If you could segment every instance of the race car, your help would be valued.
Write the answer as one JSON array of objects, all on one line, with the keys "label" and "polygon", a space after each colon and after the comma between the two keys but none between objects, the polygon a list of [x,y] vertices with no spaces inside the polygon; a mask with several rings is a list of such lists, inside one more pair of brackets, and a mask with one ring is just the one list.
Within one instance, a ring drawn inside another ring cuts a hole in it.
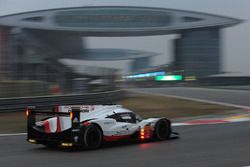
[{"label": "race car", "polygon": [[[33,106],[28,107],[26,111],[27,119],[27,141],[36,144],[42,144],[47,146],[80,147],[90,149],[95,149],[100,148],[103,142],[110,142],[124,140],[144,141],[159,140],[164,140],[169,139],[174,132],[172,132],[171,124],[170,120],[163,118],[155,118],[143,119],[138,115],[130,110],[125,108],[120,105],[68,105],[64,106],[57,106],[51,111],[42,111]],[[37,120],[38,117],[42,120]]]}]

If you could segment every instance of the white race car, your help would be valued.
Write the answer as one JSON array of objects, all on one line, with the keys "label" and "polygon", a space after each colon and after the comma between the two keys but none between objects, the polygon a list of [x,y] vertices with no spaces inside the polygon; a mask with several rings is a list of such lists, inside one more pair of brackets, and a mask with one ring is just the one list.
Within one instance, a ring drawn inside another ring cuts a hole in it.
[{"label": "white race car", "polygon": [[[54,108],[52,112],[42,111],[37,110],[35,107],[28,107],[26,111],[27,118],[27,142],[38,144],[43,144],[47,146],[62,146],[67,147],[78,146],[90,149],[96,149],[100,147],[103,142],[109,142],[123,140],[148,141],[151,140],[165,140],[170,138],[172,133],[177,134],[172,131],[170,119],[162,118],[157,118],[141,119],[141,117],[133,112],[118,105],[72,105],[70,106],[58,106]],[[36,121],[37,117],[41,118],[42,115],[43,119]]]}]

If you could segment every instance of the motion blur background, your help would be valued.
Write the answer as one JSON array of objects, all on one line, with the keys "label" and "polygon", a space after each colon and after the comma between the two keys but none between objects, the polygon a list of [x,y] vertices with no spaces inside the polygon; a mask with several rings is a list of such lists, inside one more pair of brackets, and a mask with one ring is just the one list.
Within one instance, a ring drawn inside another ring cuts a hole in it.
[{"label": "motion blur background", "polygon": [[[111,0],[95,1],[91,0],[81,1],[56,0],[52,1],[46,0],[35,1],[29,0],[0,0],[0,58],[0,97],[18,97],[66,94],[78,94],[111,90],[132,87],[206,86],[219,86],[250,85],[249,61],[250,25],[248,21],[250,14],[248,8],[250,2],[246,0],[214,0],[208,1],[202,0],[191,0],[184,2],[180,0],[156,1],[117,1]],[[159,16],[157,25],[150,25],[148,18],[162,14],[166,17]],[[144,8],[134,8],[135,6],[153,8],[151,17]],[[76,22],[88,20],[91,25],[85,24],[77,25]],[[111,9],[105,8],[97,12],[100,6],[115,7]],[[53,10],[41,12],[36,11],[65,8],[59,11]],[[132,7],[127,9],[121,8],[114,9],[118,7]],[[129,20],[127,26],[124,15]],[[96,22],[106,20],[105,24]],[[167,29],[160,32],[159,27]],[[147,28],[156,28],[152,32]],[[86,28],[93,29],[97,28],[95,32]],[[83,12],[74,13],[78,9]],[[146,16],[138,19],[138,15]],[[164,7],[165,11],[157,10]],[[95,24],[91,19],[97,19]],[[88,11],[88,7],[93,8]],[[96,7],[96,11],[91,13]],[[109,32],[105,31],[110,28]]]}]

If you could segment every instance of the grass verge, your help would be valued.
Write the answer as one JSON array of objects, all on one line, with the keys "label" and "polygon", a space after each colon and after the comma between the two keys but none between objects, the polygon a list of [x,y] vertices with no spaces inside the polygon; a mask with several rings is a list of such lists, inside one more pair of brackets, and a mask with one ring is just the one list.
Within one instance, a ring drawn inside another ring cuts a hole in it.
[{"label": "grass verge", "polygon": [[12,133],[25,132],[26,130],[26,121],[25,112],[13,112],[11,113],[1,113],[0,116],[0,133]]},{"label": "grass verge", "polygon": [[[207,115],[217,115],[226,114],[231,111],[235,110],[235,108],[218,105],[211,104],[178,99],[152,95],[133,94],[131,93],[129,97],[119,102],[123,106],[134,111],[140,115],[144,118],[155,117],[166,117],[171,119],[178,118],[198,116]],[[26,132],[26,118],[24,112],[15,112],[11,113],[0,113],[0,133],[11,133]]]},{"label": "grass verge", "polygon": [[188,100],[184,100],[180,99],[161,96],[152,95],[136,94],[130,94],[130,98],[124,99],[126,100],[121,101],[121,104],[127,108],[133,110],[144,118],[155,117],[166,117],[172,119],[176,118],[191,117],[195,116],[212,115],[220,115],[227,114],[228,112],[236,110],[236,108],[219,105],[212,104],[192,101]]}]

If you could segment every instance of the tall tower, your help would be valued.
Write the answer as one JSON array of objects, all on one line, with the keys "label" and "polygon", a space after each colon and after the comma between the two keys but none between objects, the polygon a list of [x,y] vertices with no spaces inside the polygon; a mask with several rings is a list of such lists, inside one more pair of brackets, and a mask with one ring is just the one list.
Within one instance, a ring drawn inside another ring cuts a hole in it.
[{"label": "tall tower", "polygon": [[203,28],[199,29],[185,30],[181,32],[181,39],[176,39],[175,44],[175,66],[179,68],[184,69],[186,75],[195,75],[198,77],[202,77],[210,75],[217,74],[220,72],[221,59],[220,48],[220,27],[213,27],[211,28]]}]

